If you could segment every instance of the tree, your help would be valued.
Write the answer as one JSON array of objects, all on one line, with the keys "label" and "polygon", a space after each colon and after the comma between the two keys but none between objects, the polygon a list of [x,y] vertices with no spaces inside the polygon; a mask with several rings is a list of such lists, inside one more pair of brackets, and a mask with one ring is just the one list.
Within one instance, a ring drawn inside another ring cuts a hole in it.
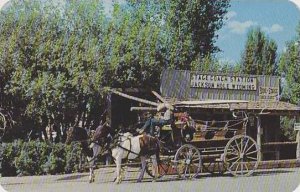
[{"label": "tree", "polygon": [[154,17],[160,24],[159,28],[163,28],[163,32],[161,40],[162,44],[159,50],[161,55],[164,59],[165,66],[180,69],[191,69],[191,63],[196,60],[200,60],[219,51],[219,48],[215,46],[215,43],[217,36],[216,32],[223,26],[223,20],[229,6],[229,0],[202,1],[198,0],[195,1],[191,0],[176,0],[158,1],[148,0],[144,1],[134,0],[127,0],[134,9],[139,9],[142,5],[153,10],[150,16],[153,20]]},{"label": "tree", "polygon": [[[217,49],[214,45],[215,33],[222,25],[223,17],[229,4],[227,0],[219,0],[211,2],[201,1],[186,1],[187,5],[182,4],[181,1],[141,1],[124,5],[115,3],[111,15],[106,15],[101,0],[58,1],[30,0],[19,1],[14,0],[11,6],[0,12],[0,85],[1,107],[13,109],[14,119],[19,118],[20,127],[44,127],[48,124],[53,125],[61,124],[65,127],[78,124],[82,121],[84,126],[90,127],[98,123],[100,114],[105,110],[105,101],[106,87],[147,87],[158,90],[160,79],[160,73],[163,68],[170,67],[180,69],[188,69],[201,63],[206,63]],[[33,125],[27,123],[33,121]],[[207,34],[204,39],[203,34]]]},{"label": "tree", "polygon": [[[64,123],[65,127],[78,124],[81,120],[86,126],[92,123],[95,119],[95,112],[99,111],[104,101],[100,99],[104,93],[101,87],[105,85],[104,66],[102,58],[98,56],[99,52],[105,52],[106,46],[99,43],[106,34],[104,32],[107,25],[102,4],[98,0],[88,2],[82,1],[62,5],[49,3],[44,4],[39,1],[34,1],[14,2],[13,6],[3,12],[0,17],[1,25],[0,52],[1,75],[5,81],[1,86],[2,94],[5,99],[2,101],[1,106],[13,109],[15,115],[19,114],[23,123],[19,126],[23,129],[27,126],[24,119],[30,119],[34,122],[40,123],[43,125],[59,123]],[[85,117],[94,116],[89,121]]]},{"label": "tree", "polygon": [[[299,72],[300,68],[300,50],[299,46],[300,42],[300,24],[297,30],[297,34],[296,38],[286,43],[286,47],[281,56],[279,62],[279,67],[278,71],[281,76],[282,81],[281,86],[281,100],[284,100],[294,104],[299,105],[300,101],[300,76]],[[300,120],[289,117],[282,117],[281,120],[281,125],[284,131],[284,135],[290,139],[295,141],[296,134],[293,128],[293,124]]]},{"label": "tree", "polygon": [[259,28],[255,28],[251,30],[250,30],[248,34],[248,38],[245,46],[245,50],[242,56],[241,66],[242,68],[242,72],[246,74],[263,75],[274,75],[276,74],[277,66],[277,52],[276,54],[277,49],[277,45],[275,41],[271,39],[268,38],[263,31]]},{"label": "tree", "polygon": [[279,65],[279,73],[282,74],[282,80],[283,78],[282,87],[282,93],[281,95],[282,99],[286,100],[294,104],[299,104],[300,102],[300,73],[299,75],[300,67],[300,50],[299,46],[300,42],[300,24],[298,27],[298,34],[296,38],[286,43],[286,49],[282,54],[280,58]]}]

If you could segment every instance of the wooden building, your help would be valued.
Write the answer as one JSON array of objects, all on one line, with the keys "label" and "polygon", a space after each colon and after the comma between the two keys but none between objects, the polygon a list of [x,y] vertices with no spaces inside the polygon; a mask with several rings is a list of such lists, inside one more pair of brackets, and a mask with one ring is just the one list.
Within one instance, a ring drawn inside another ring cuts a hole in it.
[{"label": "wooden building", "polygon": [[[233,113],[246,112],[249,118],[246,129],[246,134],[254,139],[257,143],[259,150],[261,160],[300,159],[300,143],[299,145],[300,134],[298,130],[297,137],[298,141],[289,141],[283,137],[283,131],[281,128],[281,117],[295,118],[296,122],[300,122],[300,107],[286,102],[280,101],[280,78],[275,76],[240,75],[226,74],[206,74],[195,71],[175,70],[164,70],[161,75],[161,80],[160,93],[166,100],[175,101],[206,101],[210,100],[221,101],[214,104],[188,105],[181,105],[179,110],[188,112],[193,118],[204,122],[215,121],[220,122],[234,119]],[[140,128],[141,124],[137,124],[140,119],[139,113],[130,111],[131,107],[135,107],[148,106],[137,101],[126,98],[116,94],[110,94],[109,99],[108,114],[110,121],[112,127],[116,129],[133,129]],[[126,88],[117,90],[123,93],[133,96],[146,99],[150,101],[156,101],[157,99],[150,91],[144,88]],[[207,145],[198,147],[215,147],[223,142],[214,143],[214,139],[207,139],[207,142],[195,142],[195,145]],[[225,139],[223,145],[229,140]]]},{"label": "wooden building", "polygon": [[[256,140],[260,151],[261,160],[278,159],[289,159],[300,158],[299,146],[299,142],[293,141],[287,141],[282,138],[282,131],[280,127],[280,121],[281,117],[286,116],[293,118],[299,121],[300,109],[298,106],[288,103],[280,101],[280,78],[275,76],[240,75],[224,74],[206,74],[195,71],[173,70],[164,70],[161,76],[161,85],[160,89],[162,96],[170,100],[246,100],[246,103],[216,104],[212,104],[193,106],[181,106],[187,110],[196,119],[210,120],[214,119],[219,121],[232,118],[232,111],[245,111],[249,116],[250,121],[247,126],[247,134]],[[299,141],[299,132],[298,139]]]}]

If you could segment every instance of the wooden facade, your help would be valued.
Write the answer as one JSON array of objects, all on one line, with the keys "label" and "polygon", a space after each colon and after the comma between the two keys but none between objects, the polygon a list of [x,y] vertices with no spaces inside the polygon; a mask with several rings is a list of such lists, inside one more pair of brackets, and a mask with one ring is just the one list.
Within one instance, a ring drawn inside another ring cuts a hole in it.
[{"label": "wooden facade", "polygon": [[[298,119],[300,110],[298,106],[288,103],[280,101],[280,78],[275,76],[236,75],[228,74],[206,74],[195,71],[171,70],[166,70],[162,72],[160,91],[163,97],[171,101],[177,100],[245,100],[249,102],[245,103],[218,104],[196,105],[182,105],[181,109],[189,112],[195,119],[211,120],[213,119],[218,120],[232,119],[232,111],[243,111],[253,115],[252,120],[247,127],[247,134],[256,140],[260,151],[260,156],[263,160],[278,159],[300,158],[300,152],[299,141],[283,141],[280,125],[280,118],[283,116],[289,116]],[[207,145],[213,145],[212,142]],[[295,151],[298,151],[296,155]]]},{"label": "wooden facade", "polygon": [[[296,158],[300,159],[300,133],[298,132],[297,141],[287,141],[282,138],[282,131],[280,127],[280,120],[282,116],[288,116],[299,120],[300,108],[297,106],[286,102],[280,101],[280,78],[275,76],[234,75],[230,74],[205,74],[195,71],[171,70],[164,70],[161,75],[161,81],[160,92],[164,99],[172,103],[182,101],[189,101],[180,103],[180,107],[177,105],[178,112],[187,112],[195,119],[209,122],[214,120],[219,121],[230,120],[234,120],[233,112],[244,111],[249,115],[249,121],[246,128],[246,134],[254,139],[257,143],[261,159],[259,160],[284,159],[292,159]],[[139,128],[143,125],[138,124],[140,121],[140,112],[130,112],[130,109],[144,107],[147,111],[152,110],[156,111],[156,107],[123,97],[117,94],[111,94],[109,98],[110,102],[110,106],[108,112],[111,122],[111,126],[116,129],[125,128],[134,129]],[[117,90],[123,93],[152,101],[157,101],[157,99],[151,92],[151,90],[126,88]],[[207,142],[197,142],[193,143],[199,148],[208,147],[217,147],[223,142],[212,139],[208,139]],[[204,102],[198,105],[191,102],[190,101],[231,101],[234,102]],[[225,139],[222,145],[226,145],[227,140]],[[198,140],[204,139],[200,136]],[[197,140],[197,135],[194,139]]]},{"label": "wooden facade", "polygon": [[[279,92],[280,78],[275,76],[265,76],[243,75],[217,74],[205,74],[197,72],[178,70],[163,70],[161,77],[161,85],[160,89],[162,95],[169,98],[175,98],[178,100],[206,100],[211,99],[234,100],[244,100],[251,101],[266,100],[279,101]],[[270,94],[266,94],[267,91]]]}]

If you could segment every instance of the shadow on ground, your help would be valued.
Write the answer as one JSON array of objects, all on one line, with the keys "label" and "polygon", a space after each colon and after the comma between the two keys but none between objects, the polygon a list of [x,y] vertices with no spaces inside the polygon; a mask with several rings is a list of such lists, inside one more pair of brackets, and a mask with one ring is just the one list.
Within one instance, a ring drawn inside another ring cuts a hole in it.
[{"label": "shadow on ground", "polygon": [[89,176],[88,174],[83,174],[85,175],[80,174],[82,175],[75,175],[67,176],[60,178],[57,179],[57,181],[64,181],[73,180],[77,180],[81,178]]}]

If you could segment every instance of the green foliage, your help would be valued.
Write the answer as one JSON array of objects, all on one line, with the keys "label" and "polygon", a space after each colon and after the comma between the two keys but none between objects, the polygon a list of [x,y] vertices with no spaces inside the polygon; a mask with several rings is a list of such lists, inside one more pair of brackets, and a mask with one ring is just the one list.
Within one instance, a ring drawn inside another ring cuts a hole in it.
[{"label": "green foliage", "polygon": [[239,63],[237,63],[234,65],[230,64],[230,63],[225,61],[221,61],[209,55],[208,55],[201,59],[199,59],[199,58],[191,63],[191,70],[202,71],[200,72],[206,73],[210,73],[229,74],[240,74],[241,72],[241,68]]},{"label": "green foliage", "polygon": [[269,39],[265,34],[260,28],[253,28],[248,34],[248,38],[246,43],[245,50],[242,56],[242,63],[241,61],[242,68],[242,72],[246,74],[263,75],[274,75],[276,74],[277,64],[277,52],[276,54],[277,49],[277,45],[274,40]]},{"label": "green foliage", "polygon": [[72,142],[71,145],[67,145],[65,149],[66,150],[65,157],[66,161],[65,170],[66,173],[78,172],[82,171],[81,168],[82,167],[79,167],[81,159],[80,160],[82,153],[82,149],[79,143],[77,142]]},{"label": "green foliage", "polygon": [[299,104],[300,102],[299,97],[300,99],[300,73],[299,75],[300,67],[300,51],[299,47],[300,39],[300,24],[298,28],[298,33],[297,37],[293,40],[289,42],[286,43],[286,49],[282,54],[280,58],[279,67],[279,73],[282,74],[283,83],[282,84],[282,93],[281,97],[285,100],[286,100],[294,104]]},{"label": "green foliage", "polygon": [[1,152],[2,150],[1,159],[1,175],[4,176],[14,176],[17,174],[17,170],[15,166],[15,157],[19,156],[21,152],[22,141],[18,140],[8,144],[3,143],[1,146]]},{"label": "green foliage", "polygon": [[223,19],[230,5],[228,0],[203,1],[183,0],[169,0],[165,1],[149,0],[143,1],[131,0],[127,0],[134,10],[141,10],[141,8],[145,9],[143,19],[147,24],[147,19],[154,23],[158,23],[158,27],[162,29],[160,33],[161,34],[158,52],[162,58],[162,66],[165,66],[178,69],[191,69],[192,62],[196,61],[198,59],[202,59],[208,55],[212,55],[220,49],[214,45],[217,36],[216,32],[223,26]]},{"label": "green foliage", "polygon": [[28,175],[56,174],[61,173],[68,173],[81,171],[79,168],[79,164],[81,152],[81,148],[79,143],[74,143],[71,145],[66,145],[61,143],[55,144],[48,144],[45,142],[34,141],[26,142],[17,141],[12,143],[5,143],[0,146],[0,152],[1,156],[0,167],[1,167],[0,172],[3,176]]},{"label": "green foliage", "polygon": [[281,127],[281,128],[283,131],[283,133],[285,141],[287,140],[294,141],[296,140],[296,136],[293,126],[294,128],[295,119],[290,117],[281,117],[280,121]]},{"label": "green foliage", "polygon": [[64,173],[65,169],[66,162],[65,157],[65,145],[60,143],[56,144],[55,143],[55,147],[53,147],[51,153],[49,154],[47,162],[42,166],[45,172],[50,174],[63,173]]},{"label": "green foliage", "polygon": [[229,6],[229,0],[203,1],[135,1],[129,1],[129,5],[120,5],[115,3],[111,15],[106,15],[101,0],[55,1],[28,0],[24,1],[12,1],[12,6],[0,12],[0,83],[1,105],[13,110],[14,119],[19,119],[21,123],[26,119],[31,119],[36,125],[45,126],[50,122],[60,124],[65,127],[76,124],[80,121],[87,127],[97,124],[99,116],[105,107],[105,87],[145,87],[158,89],[160,80],[160,73],[163,68],[190,69],[192,65],[202,65],[207,55],[212,56],[218,49],[214,44],[217,37],[216,32],[223,24],[223,18]]},{"label": "green foliage", "polygon": [[[280,58],[278,71],[282,78],[281,99],[290,102],[294,104],[299,105],[300,101],[300,73],[299,75],[300,67],[300,51],[299,47],[300,39],[300,24],[297,31],[297,37],[293,40],[286,43],[286,51],[285,49]],[[282,118],[281,125],[284,131],[284,135],[291,140],[295,140],[296,136],[296,132],[292,129],[293,127],[293,123],[295,123],[295,119],[286,118]]]},{"label": "green foliage", "polygon": [[49,145],[46,144],[48,143],[42,142],[34,142],[32,141],[27,143],[25,142],[23,143],[20,155],[15,158],[15,165],[17,170],[17,174],[26,175],[40,175],[45,173],[42,168],[43,164],[45,164],[47,160],[47,155],[50,153],[51,149]]}]

